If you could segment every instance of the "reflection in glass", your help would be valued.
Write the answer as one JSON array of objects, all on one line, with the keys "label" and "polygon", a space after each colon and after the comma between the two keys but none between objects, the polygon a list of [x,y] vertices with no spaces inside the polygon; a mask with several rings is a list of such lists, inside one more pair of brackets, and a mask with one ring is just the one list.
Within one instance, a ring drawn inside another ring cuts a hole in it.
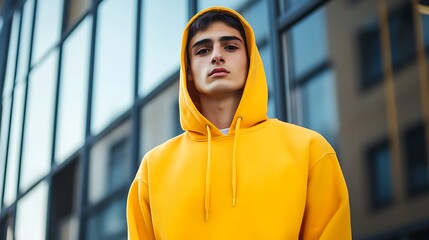
[{"label": "reflection in glass", "polygon": [[[131,134],[131,122],[127,121],[122,125],[118,127],[109,135],[94,145],[91,149],[89,167],[89,179],[88,196],[90,205],[96,203],[109,194],[128,184],[130,177],[132,160],[131,157],[131,147],[129,137]],[[120,168],[117,167],[121,164]]]},{"label": "reflection in glass", "polygon": [[118,236],[118,234],[123,233],[123,235],[126,235],[126,198],[124,197],[115,202],[110,205],[100,213],[89,218],[87,229],[87,240],[112,239],[112,236],[116,236],[117,238],[122,239],[122,236]]},{"label": "reflection in glass", "polygon": [[66,25],[67,29],[69,29],[75,25],[82,17],[91,7],[92,0],[74,0],[68,2],[69,6],[68,7],[68,18],[66,21]]},{"label": "reflection in glass", "polygon": [[393,191],[391,181],[391,160],[389,150],[390,152],[389,146],[387,142],[384,142],[375,146],[369,150],[369,166],[371,194],[371,203],[373,208],[378,208],[386,206],[391,202],[393,195]]},{"label": "reflection in glass", "polygon": [[263,0],[257,2],[243,12],[243,15],[248,22],[249,22],[253,29],[255,34],[256,41],[259,41],[264,38],[267,37],[269,28],[268,15],[268,2]]},{"label": "reflection in glass", "polygon": [[286,12],[291,12],[295,11],[304,5],[308,2],[313,1],[311,0],[278,0],[279,2],[279,7],[281,11]]},{"label": "reflection in glass", "polygon": [[89,67],[89,54],[91,30],[91,18],[87,16],[64,43],[61,79],[59,99],[58,116],[58,128],[57,132],[55,158],[59,164],[63,161],[83,144],[85,133],[86,112],[87,100],[88,71]]},{"label": "reflection in glass", "polygon": [[220,0],[197,0],[197,5],[199,10],[205,9],[205,8],[213,6],[223,6],[231,8],[238,11],[243,5],[250,1],[251,0],[238,0],[234,1]]},{"label": "reflection in glass", "polygon": [[133,77],[135,50],[134,52],[135,41],[136,0],[110,0],[108,1],[103,1],[99,4],[95,57],[93,104],[91,130],[93,134],[97,134],[104,128],[114,119],[124,112],[130,105],[133,99],[133,95],[134,77]]},{"label": "reflection in glass", "polygon": [[30,41],[32,25],[33,21],[34,5],[34,0],[29,0],[25,2],[23,10],[22,22],[20,42],[19,52],[19,56],[17,68],[17,76],[16,81],[20,81],[25,78],[28,71],[29,60],[30,46]]},{"label": "reflection in glass", "polygon": [[17,206],[16,225],[15,234],[16,240],[45,240],[46,223],[47,209],[47,204],[48,184],[43,181],[33,189],[22,198],[18,202]]},{"label": "reflection in glass", "polygon": [[16,59],[18,42],[19,31],[20,19],[20,12],[15,12],[13,18],[12,27],[11,31],[8,55],[7,62],[6,74],[4,80],[3,96],[8,95],[10,94],[13,87],[15,74]]},{"label": "reflection in glass", "polygon": [[325,13],[322,9],[309,16],[309,17],[295,25],[291,31],[291,36],[293,57],[294,75],[297,80],[313,68],[327,59],[328,50],[325,22]]},{"label": "reflection in glass", "polygon": [[[0,130],[0,176],[4,176],[4,170],[6,158],[7,142],[8,138],[9,120],[10,116],[11,100],[9,96],[7,96],[2,99],[2,110],[3,110],[2,114]],[[1,200],[3,189],[3,177],[0,177],[0,198]]]},{"label": "reflection in glass", "polygon": [[48,50],[52,48],[59,41],[61,34],[62,19],[63,7],[63,0],[37,0],[37,10],[35,24],[34,36],[34,40],[33,44],[34,46],[32,58],[32,63],[35,63],[40,60],[41,57],[46,54]]},{"label": "reflection in glass", "polygon": [[309,80],[302,88],[301,100],[303,104],[302,109],[303,126],[310,128],[320,133],[333,145],[335,145],[338,128],[337,104],[336,94],[335,77],[332,71],[325,71],[313,79]]},{"label": "reflection in glass", "polygon": [[25,82],[21,82],[16,85],[14,93],[14,101],[12,113],[12,118],[10,126],[11,129],[9,142],[8,163],[6,173],[6,179],[4,201],[4,206],[8,206],[14,202],[16,198],[17,186],[19,155],[21,143],[22,124],[23,118],[24,103],[25,91]]},{"label": "reflection in glass", "polygon": [[262,48],[259,48],[261,57],[263,61],[266,78],[267,80],[269,97],[268,102],[268,115],[271,119],[272,118],[276,116],[275,109],[275,102],[274,93],[275,95],[274,88],[274,82],[272,70],[273,66],[272,67],[272,62],[271,49],[269,45],[267,45]]},{"label": "reflection in glass", "polygon": [[43,62],[30,72],[27,101],[26,118],[24,129],[23,156],[22,155],[21,189],[26,189],[38,179],[47,173],[50,167],[52,140],[54,104],[55,96],[58,56],[55,50]]},{"label": "reflection in glass", "polygon": [[154,147],[162,143],[172,137],[177,133],[177,127],[175,127],[179,119],[177,119],[177,103],[178,95],[179,81],[177,81],[155,98],[145,105],[141,112],[141,142],[143,147],[140,151],[140,156],[141,156]]},{"label": "reflection in glass", "polygon": [[[179,69],[180,49],[181,44],[180,40],[182,31],[185,26],[188,17],[187,4],[187,0],[165,1],[160,1],[150,0],[148,1],[143,1],[142,7],[143,11],[142,20],[142,45],[140,53],[141,57],[140,66],[141,71],[139,83],[139,93],[144,96],[152,90],[173,73]],[[165,31],[160,31],[160,29],[169,29]],[[174,22],[174,27],[171,26]]]}]

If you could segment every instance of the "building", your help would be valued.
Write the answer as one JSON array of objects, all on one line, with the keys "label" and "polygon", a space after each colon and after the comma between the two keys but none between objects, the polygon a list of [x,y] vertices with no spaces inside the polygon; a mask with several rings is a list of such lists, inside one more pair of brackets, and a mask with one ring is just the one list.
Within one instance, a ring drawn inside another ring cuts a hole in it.
[{"label": "building", "polygon": [[0,239],[126,239],[125,203],[129,185],[145,152],[169,138],[181,133],[177,105],[179,70],[179,53],[181,32],[190,16],[203,8],[214,5],[224,5],[240,11],[254,28],[267,75],[270,95],[268,115],[317,130],[335,147],[349,188],[354,239],[429,239],[429,85],[428,81],[429,23],[429,0],[239,0],[235,1],[185,0],[0,0],[0,86],[1,99],[0,124]]}]

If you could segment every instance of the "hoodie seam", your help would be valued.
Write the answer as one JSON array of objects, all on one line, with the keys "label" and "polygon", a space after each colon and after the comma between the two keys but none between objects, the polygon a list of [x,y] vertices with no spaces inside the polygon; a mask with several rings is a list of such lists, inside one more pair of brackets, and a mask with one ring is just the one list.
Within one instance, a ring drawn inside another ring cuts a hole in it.
[{"label": "hoodie seam", "polygon": [[330,155],[334,155],[334,156],[336,155],[335,152],[329,152],[327,153],[326,153],[315,162],[309,169],[309,173],[311,173],[312,169],[321,162],[322,162],[322,160],[326,158],[326,157]]},{"label": "hoodie seam", "polygon": [[136,180],[143,183],[148,187],[149,187],[148,183],[146,183],[143,179],[139,178],[135,178],[135,180]]}]

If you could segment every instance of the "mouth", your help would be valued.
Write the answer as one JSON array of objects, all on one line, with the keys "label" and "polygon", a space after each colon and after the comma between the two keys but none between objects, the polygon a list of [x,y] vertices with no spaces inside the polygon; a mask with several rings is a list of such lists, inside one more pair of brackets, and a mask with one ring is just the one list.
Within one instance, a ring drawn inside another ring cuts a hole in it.
[{"label": "mouth", "polygon": [[218,67],[217,68],[213,68],[209,73],[210,78],[212,76],[225,76],[230,73],[226,68]]}]

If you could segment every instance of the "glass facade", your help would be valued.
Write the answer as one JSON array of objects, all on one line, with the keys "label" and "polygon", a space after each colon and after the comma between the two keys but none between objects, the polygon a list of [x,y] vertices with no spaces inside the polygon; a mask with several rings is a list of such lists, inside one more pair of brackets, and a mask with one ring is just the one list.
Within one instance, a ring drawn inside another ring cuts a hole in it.
[{"label": "glass facade", "polygon": [[[338,155],[349,190],[354,239],[427,239],[429,228],[429,160],[429,89],[428,85],[429,53],[429,16],[426,9],[414,3],[426,4],[427,1],[339,0],[259,0],[219,1],[181,0],[176,1],[134,0],[0,0],[0,239],[126,239],[126,198],[129,186],[145,153],[162,142],[181,133],[178,105],[179,56],[182,30],[190,16],[204,8],[217,5],[229,6],[241,13],[253,27],[266,72],[269,92],[268,115],[318,131],[332,144]],[[387,21],[381,22],[383,8],[387,8]]]}]

